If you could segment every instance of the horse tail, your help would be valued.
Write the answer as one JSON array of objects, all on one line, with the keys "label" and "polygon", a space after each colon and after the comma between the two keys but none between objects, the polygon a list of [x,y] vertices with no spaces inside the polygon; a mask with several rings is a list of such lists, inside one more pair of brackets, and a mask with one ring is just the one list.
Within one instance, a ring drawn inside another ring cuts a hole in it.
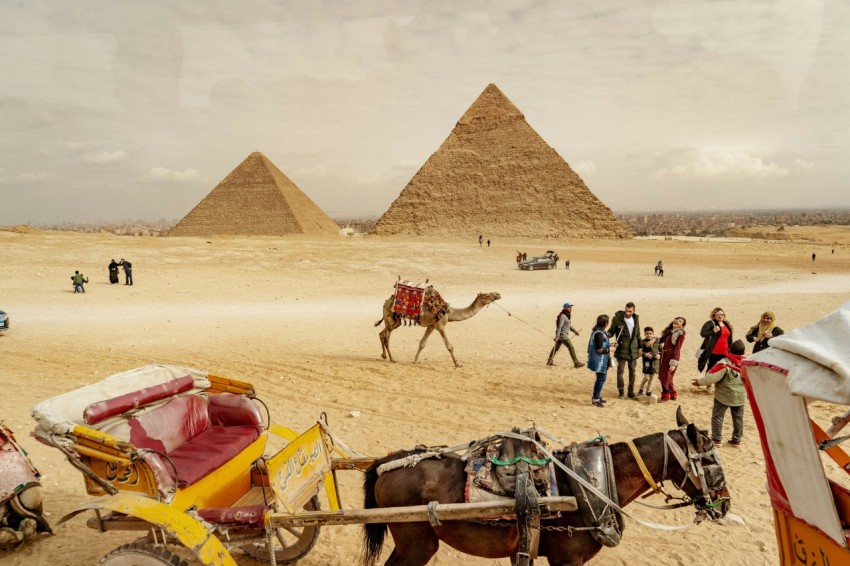
[{"label": "horse tail", "polygon": [[384,323],[384,319],[382,318],[375,322],[373,326],[375,327],[379,326],[383,321]]},{"label": "horse tail", "polygon": [[[384,541],[387,529],[386,523],[375,523],[373,524],[364,524],[364,531],[363,535],[364,547],[362,552],[361,559],[363,566],[375,566],[380,555]],[[366,509],[378,507],[375,495],[375,487],[378,479],[377,466],[373,464],[366,472],[363,485],[364,497],[364,506]]]}]

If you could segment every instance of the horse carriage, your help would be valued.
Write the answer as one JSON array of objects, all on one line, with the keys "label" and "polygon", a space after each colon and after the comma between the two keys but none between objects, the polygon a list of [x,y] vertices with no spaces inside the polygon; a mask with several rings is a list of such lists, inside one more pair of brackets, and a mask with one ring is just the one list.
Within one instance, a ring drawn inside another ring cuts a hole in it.
[{"label": "horse carriage", "polygon": [[839,433],[850,421],[850,411],[843,411],[822,427],[812,416],[810,409],[815,402],[829,403],[816,410],[841,411],[840,406],[850,405],[850,302],[820,320],[770,340],[770,347],[745,360],[742,373],[765,458],[768,491],[772,507],[781,565],[834,566],[850,563],[850,492],[847,474],[850,474],[850,456],[840,445],[850,437]]},{"label": "horse carriage", "polygon": [[[515,513],[516,503],[509,499],[453,505],[446,501],[427,501],[420,505],[342,510],[336,482],[337,470],[367,470],[375,459],[357,457],[329,429],[324,417],[302,434],[269,421],[269,413],[249,383],[178,366],[152,365],[114,375],[101,381],[38,403],[32,410],[38,424],[33,434],[38,440],[61,451],[83,475],[87,494],[100,497],[61,518],[59,525],[86,511],[95,512],[86,524],[99,531],[126,530],[143,534],[143,538],[110,551],[99,564],[182,565],[188,552],[207,565],[235,564],[240,555],[273,564],[294,563],[308,553],[316,542],[320,525],[457,521]],[[539,500],[539,509],[549,513],[576,509],[575,497],[552,497]],[[321,492],[331,510],[319,510]]]}]

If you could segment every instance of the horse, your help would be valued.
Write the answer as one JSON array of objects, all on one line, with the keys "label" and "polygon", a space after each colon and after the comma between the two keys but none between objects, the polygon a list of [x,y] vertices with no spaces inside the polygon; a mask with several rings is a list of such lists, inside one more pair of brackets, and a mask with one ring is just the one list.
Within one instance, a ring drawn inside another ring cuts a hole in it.
[{"label": "horse", "polygon": [[[615,472],[616,492],[620,506],[624,507],[652,488],[665,493],[658,485],[665,480],[673,482],[685,495],[680,503],[669,508],[694,505],[698,518],[718,519],[726,515],[730,507],[730,498],[713,444],[706,432],[689,423],[679,408],[676,415],[678,428],[667,433],[657,433],[632,440],[642,460],[639,464],[626,442],[611,444],[610,450]],[[463,553],[486,558],[509,558],[516,565],[519,545],[519,533],[515,523],[489,524],[485,521],[446,521],[436,527],[427,522],[365,524],[363,536],[364,547],[361,556],[362,566],[376,566],[388,527],[396,546],[384,566],[424,566],[433,557],[441,540]],[[441,503],[463,503],[466,482],[465,463],[457,454],[446,453],[437,459],[423,459],[413,467],[400,467],[378,475],[377,468],[385,463],[419,452],[420,449],[395,453],[376,461],[367,471],[364,481],[364,507],[369,508],[421,505],[434,501]],[[541,518],[538,554],[547,558],[551,566],[578,566],[584,564],[598,553],[603,546],[590,531],[580,512],[567,512],[553,518]],[[556,479],[561,496],[570,494],[567,474],[556,466]],[[687,455],[688,463],[682,465],[664,437],[668,437]],[[569,451],[554,451],[553,456],[563,463]],[[643,463],[654,484],[641,471]]]}]

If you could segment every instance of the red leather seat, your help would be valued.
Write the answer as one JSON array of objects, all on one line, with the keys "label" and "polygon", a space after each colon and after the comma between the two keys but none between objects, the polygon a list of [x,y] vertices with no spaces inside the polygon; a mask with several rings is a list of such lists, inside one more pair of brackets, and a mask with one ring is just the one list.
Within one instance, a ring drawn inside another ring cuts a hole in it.
[{"label": "red leather seat", "polygon": [[176,398],[157,408],[130,418],[128,422],[131,443],[138,448],[145,448],[166,456],[171,463],[160,457],[162,467],[172,479],[184,484],[191,485],[230,460],[256,440],[262,431],[262,419],[256,404],[248,398],[230,394],[219,394],[210,396],[192,395]]}]

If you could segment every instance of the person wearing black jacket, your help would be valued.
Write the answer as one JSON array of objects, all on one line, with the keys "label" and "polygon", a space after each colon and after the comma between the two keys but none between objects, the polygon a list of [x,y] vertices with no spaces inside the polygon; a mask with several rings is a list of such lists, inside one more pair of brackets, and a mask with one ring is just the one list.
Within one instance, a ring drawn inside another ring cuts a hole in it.
[{"label": "person wearing black jacket", "polygon": [[129,285],[132,286],[133,284],[132,267],[132,263],[122,258],[118,265],[123,266],[124,271],[125,275],[125,285]]},{"label": "person wearing black jacket", "polygon": [[616,312],[607,333],[609,337],[614,338],[617,344],[614,356],[617,361],[617,383],[619,398],[624,398],[625,389],[624,372],[626,365],[629,371],[628,398],[637,399],[634,391],[637,361],[641,358],[641,334],[639,318],[635,311],[635,306],[634,302],[629,302],[622,311]]},{"label": "person wearing black jacket", "polygon": [[729,347],[733,341],[733,326],[725,317],[725,313],[722,308],[716,307],[712,311],[708,321],[702,326],[700,334],[703,338],[702,348],[702,352],[698,362],[698,369],[701,373],[706,368],[712,368],[717,362],[726,357],[729,352]]}]

